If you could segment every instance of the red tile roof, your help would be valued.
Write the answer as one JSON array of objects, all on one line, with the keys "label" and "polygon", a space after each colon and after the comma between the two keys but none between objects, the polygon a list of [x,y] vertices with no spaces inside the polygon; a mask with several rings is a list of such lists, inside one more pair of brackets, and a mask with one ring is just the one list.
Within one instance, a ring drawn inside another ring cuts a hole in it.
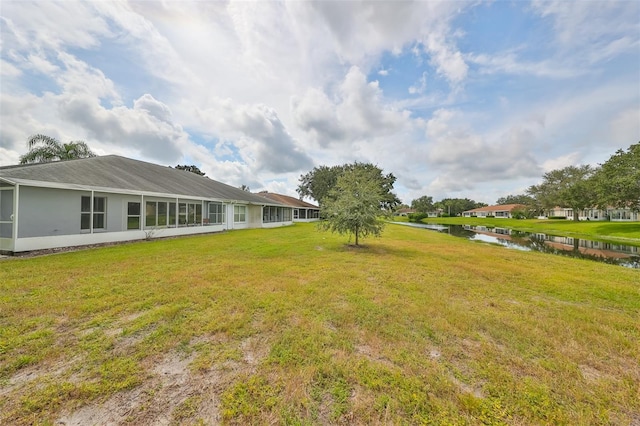
[{"label": "red tile roof", "polygon": [[270,193],[266,191],[258,192],[257,196],[258,195],[273,201],[279,202],[286,205],[293,207],[304,208],[319,209],[319,207],[296,198],[289,196],[281,194],[274,193]]}]

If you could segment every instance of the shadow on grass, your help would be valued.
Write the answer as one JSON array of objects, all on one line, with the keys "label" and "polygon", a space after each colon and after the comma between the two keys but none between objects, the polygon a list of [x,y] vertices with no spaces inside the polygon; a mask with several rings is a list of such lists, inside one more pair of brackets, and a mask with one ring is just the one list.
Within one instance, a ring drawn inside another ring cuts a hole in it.
[{"label": "shadow on grass", "polygon": [[419,252],[410,248],[401,248],[383,244],[372,243],[368,244],[362,244],[356,245],[352,243],[349,243],[341,245],[335,247],[335,251],[340,252],[349,252],[358,253],[365,256],[395,256],[405,258],[414,258],[420,256]]}]

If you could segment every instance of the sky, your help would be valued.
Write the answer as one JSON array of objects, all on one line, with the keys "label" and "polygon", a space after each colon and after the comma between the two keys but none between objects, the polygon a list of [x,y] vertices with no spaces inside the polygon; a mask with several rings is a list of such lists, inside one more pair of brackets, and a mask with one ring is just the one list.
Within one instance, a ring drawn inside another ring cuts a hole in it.
[{"label": "sky", "polygon": [[63,142],[84,140],[98,156],[115,154],[163,165],[194,164],[211,178],[233,185],[295,196],[300,176],[316,167],[358,162],[372,163],[398,178],[393,189],[404,203],[428,194],[436,201],[446,198],[468,198],[489,204],[506,195],[524,193],[529,186],[539,183],[546,172],[571,165],[602,164],[614,153],[640,141],[640,1],[344,1],[88,1],[0,1],[0,166],[17,164],[31,134],[46,134]]}]

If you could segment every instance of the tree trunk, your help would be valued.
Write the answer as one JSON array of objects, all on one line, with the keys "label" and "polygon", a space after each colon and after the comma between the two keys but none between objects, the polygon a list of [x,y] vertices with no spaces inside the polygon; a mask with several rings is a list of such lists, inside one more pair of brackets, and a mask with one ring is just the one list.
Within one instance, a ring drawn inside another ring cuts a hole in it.
[{"label": "tree trunk", "polygon": [[358,227],[356,224],[355,231],[355,245],[358,246],[359,242],[358,236],[359,238],[359,232]]},{"label": "tree trunk", "polygon": [[579,221],[579,211],[576,209],[573,210],[574,221]]}]

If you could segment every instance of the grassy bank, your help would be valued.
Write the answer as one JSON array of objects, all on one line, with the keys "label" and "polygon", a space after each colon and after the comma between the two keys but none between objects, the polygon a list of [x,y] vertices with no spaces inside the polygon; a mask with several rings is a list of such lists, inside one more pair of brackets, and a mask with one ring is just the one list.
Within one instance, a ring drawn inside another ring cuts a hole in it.
[{"label": "grassy bank", "polygon": [[[616,241],[631,245],[640,246],[640,222],[576,221],[569,220],[511,219],[481,218],[468,218],[456,217],[454,218],[432,218],[424,219],[423,223],[431,223],[461,225],[482,225],[490,227],[504,227],[528,232],[545,233],[553,235],[564,235],[587,239],[605,241]],[[403,221],[407,218],[395,218]]]},{"label": "grassy bank", "polygon": [[317,232],[311,224],[268,230],[254,230],[136,243],[35,258],[0,260],[0,424],[110,423],[151,424],[161,422],[177,424],[219,423],[360,424],[390,423],[475,424],[636,424],[640,419],[640,273],[626,268],[532,252],[512,251],[408,227],[389,225],[381,239],[366,240],[367,248],[349,248],[342,237]]}]

